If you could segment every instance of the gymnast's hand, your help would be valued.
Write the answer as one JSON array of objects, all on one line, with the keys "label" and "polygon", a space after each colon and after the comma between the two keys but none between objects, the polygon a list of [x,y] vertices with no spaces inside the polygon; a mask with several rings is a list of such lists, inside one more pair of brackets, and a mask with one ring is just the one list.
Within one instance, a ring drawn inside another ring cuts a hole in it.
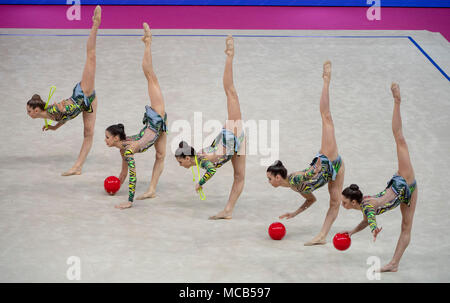
[{"label": "gymnast's hand", "polygon": [[376,240],[377,235],[381,232],[382,228],[383,227],[378,228],[378,226],[376,229],[372,231],[374,243]]},{"label": "gymnast's hand", "polygon": [[299,213],[295,212],[291,212],[293,213],[287,213],[280,216],[279,215],[279,219],[285,219],[283,218],[289,219],[293,218]]},{"label": "gymnast's hand", "polygon": [[57,127],[55,126],[50,125],[46,126],[44,125],[42,129],[42,131],[53,130],[53,131],[57,129]]},{"label": "gymnast's hand", "polygon": [[132,202],[128,202],[130,201],[126,202],[125,202],[118,205],[115,205],[115,208],[120,209],[124,209],[133,207],[132,206]]},{"label": "gymnast's hand", "polygon": [[349,236],[350,237],[351,237],[353,233],[351,232],[353,231],[346,231],[348,230],[339,232],[341,234],[348,234]]},{"label": "gymnast's hand", "polygon": [[200,192],[198,191],[202,189],[202,186],[201,186],[197,183],[195,187],[195,191],[198,192]]}]

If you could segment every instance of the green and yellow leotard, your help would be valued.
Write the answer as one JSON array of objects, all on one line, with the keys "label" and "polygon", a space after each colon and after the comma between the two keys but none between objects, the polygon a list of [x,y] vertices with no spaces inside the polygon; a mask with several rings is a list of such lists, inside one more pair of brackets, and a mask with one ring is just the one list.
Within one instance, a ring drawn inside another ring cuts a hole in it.
[{"label": "green and yellow leotard", "polygon": [[[412,184],[407,184],[406,180],[401,176],[396,173],[388,183],[386,189],[379,193],[373,196],[365,196],[361,204],[361,208],[365,216],[370,227],[371,231],[373,231],[377,228],[376,215],[379,215],[387,211],[395,208],[402,203],[404,203],[410,207],[411,198],[412,194],[416,188],[417,184],[415,179]],[[387,202],[381,206],[377,208],[374,207],[373,203],[370,202],[375,199],[380,198],[385,195],[388,188],[392,189],[395,195],[394,199]]]},{"label": "green and yellow leotard", "polygon": [[[338,155],[337,159],[331,161],[324,155],[318,154],[313,160],[308,169],[303,170],[299,172],[288,175],[288,180],[290,185],[293,190],[298,192],[308,194],[321,187],[327,183],[331,180],[335,180],[338,172],[342,164],[342,158]],[[321,168],[320,172],[316,176],[314,173],[314,164],[318,161],[319,156],[321,160]]]}]

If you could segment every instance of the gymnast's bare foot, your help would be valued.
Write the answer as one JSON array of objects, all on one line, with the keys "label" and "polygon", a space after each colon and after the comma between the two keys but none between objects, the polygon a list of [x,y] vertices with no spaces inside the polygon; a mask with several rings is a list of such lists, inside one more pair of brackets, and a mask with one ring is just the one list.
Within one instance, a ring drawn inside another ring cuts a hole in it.
[{"label": "gymnast's bare foot", "polygon": [[234,55],[234,40],[232,36],[230,34],[226,39],[226,47],[225,54],[228,56],[233,57]]},{"label": "gymnast's bare foot", "polygon": [[125,202],[118,205],[115,205],[115,208],[120,209],[124,209],[133,207],[132,206],[132,202]]},{"label": "gymnast's bare foot", "polygon": [[152,39],[152,34],[148,24],[144,22],[143,24],[144,32],[144,36],[142,37],[142,41],[145,43],[151,43]]},{"label": "gymnast's bare foot", "polygon": [[224,211],[219,212],[217,215],[211,216],[210,215],[209,220],[213,220],[228,219],[232,219],[232,213],[224,210]]},{"label": "gymnast's bare foot", "polygon": [[67,171],[62,173],[61,176],[68,176],[77,175],[81,175],[82,170],[81,169],[81,168],[74,167],[72,168],[71,169]]},{"label": "gymnast's bare foot", "polygon": [[98,27],[100,26],[101,20],[101,7],[98,5],[97,5],[94,11],[94,16],[92,18],[93,22],[93,26]]},{"label": "gymnast's bare foot", "polygon": [[400,89],[398,84],[396,83],[392,83],[391,85],[391,89],[394,99],[396,103],[400,103],[401,102]]},{"label": "gymnast's bare foot", "polygon": [[330,62],[329,60],[325,62],[323,66],[323,78],[325,82],[329,83],[331,79],[331,60]]},{"label": "gymnast's bare foot", "polygon": [[323,237],[320,235],[318,235],[310,241],[305,243],[304,242],[304,246],[311,246],[318,245],[322,245],[326,244],[326,242],[325,237]]},{"label": "gymnast's bare foot", "polygon": [[138,200],[142,200],[150,198],[155,198],[156,196],[155,191],[151,191],[147,192],[141,195],[136,198]]},{"label": "gymnast's bare foot", "polygon": [[398,264],[396,264],[392,262],[390,262],[390,263],[384,266],[380,269],[380,272],[397,272],[398,270]]}]

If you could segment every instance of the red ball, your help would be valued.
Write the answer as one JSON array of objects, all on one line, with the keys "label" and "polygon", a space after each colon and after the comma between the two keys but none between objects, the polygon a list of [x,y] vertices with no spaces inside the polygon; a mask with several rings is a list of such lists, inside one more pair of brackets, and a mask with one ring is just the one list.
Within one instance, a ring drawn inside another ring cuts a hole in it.
[{"label": "red ball", "polygon": [[104,184],[105,191],[111,195],[114,195],[120,188],[120,181],[117,177],[113,176],[110,176],[105,179]]},{"label": "red ball", "polygon": [[285,236],[286,232],[285,226],[282,223],[278,222],[274,222],[269,226],[268,230],[270,237],[274,240],[280,240]]},{"label": "red ball", "polygon": [[350,236],[346,233],[337,233],[334,237],[333,239],[333,243],[336,249],[343,251],[349,248],[351,244],[351,240]]}]

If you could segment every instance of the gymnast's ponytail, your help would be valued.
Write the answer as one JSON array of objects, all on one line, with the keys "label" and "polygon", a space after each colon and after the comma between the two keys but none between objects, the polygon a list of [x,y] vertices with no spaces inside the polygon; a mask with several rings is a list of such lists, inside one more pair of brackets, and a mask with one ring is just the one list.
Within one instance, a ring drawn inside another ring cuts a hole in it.
[{"label": "gymnast's ponytail", "polygon": [[110,126],[106,129],[111,135],[115,136],[119,136],[120,140],[126,140],[126,135],[124,129],[124,125],[119,123],[120,124],[115,124]]},{"label": "gymnast's ponytail", "polygon": [[30,108],[34,109],[37,107],[39,107],[43,112],[45,109],[45,103],[38,94],[34,94],[31,99],[27,102],[27,104]]},{"label": "gymnast's ponytail", "polygon": [[195,149],[186,142],[185,141],[181,141],[178,148],[175,152],[175,157],[178,157],[185,158],[188,156],[194,156],[195,154]]},{"label": "gymnast's ponytail", "polygon": [[269,172],[274,176],[280,175],[283,179],[286,179],[287,177],[287,170],[279,159],[275,163],[268,167],[267,172]]},{"label": "gymnast's ponytail", "polygon": [[343,190],[342,195],[347,198],[351,200],[349,201],[355,200],[359,205],[362,201],[363,197],[363,195],[358,186],[359,185],[353,184],[351,184],[351,185]]}]

